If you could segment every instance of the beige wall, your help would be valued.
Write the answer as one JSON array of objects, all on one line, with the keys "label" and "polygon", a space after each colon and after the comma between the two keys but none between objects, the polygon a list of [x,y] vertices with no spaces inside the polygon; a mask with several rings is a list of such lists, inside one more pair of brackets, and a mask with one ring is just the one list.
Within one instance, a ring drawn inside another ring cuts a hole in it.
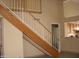
[{"label": "beige wall", "polygon": [[22,32],[21,32],[11,24],[3,18],[3,49],[4,57],[8,57],[9,58],[11,57],[15,58],[20,57],[24,57],[23,54],[23,43]]},{"label": "beige wall", "polygon": [[[61,41],[62,45],[62,49],[63,51],[67,51],[79,53],[79,49],[78,44],[79,46],[79,39],[78,41],[79,38],[65,38],[64,31],[62,36],[63,38]],[[79,16],[73,16],[75,17],[71,17],[65,18],[64,22],[68,22],[77,21],[79,20]],[[63,30],[65,29],[63,28],[62,26]]]},{"label": "beige wall", "polygon": [[[64,16],[63,15],[63,1],[61,0],[42,0],[42,14],[33,14],[37,17],[36,18],[40,19],[40,21],[43,25],[44,24],[45,27],[51,32],[52,32],[51,27],[52,29],[51,24],[59,24],[59,26],[62,21]],[[52,43],[52,40],[50,38],[49,43]],[[50,8],[50,6],[51,6],[51,7]]]},{"label": "beige wall", "polygon": [[[63,5],[62,5],[62,0],[42,0],[42,14],[35,14],[33,13],[33,14],[36,18],[40,18],[40,22],[46,26],[50,31],[53,31],[51,30],[51,24],[53,24],[53,23],[59,23],[60,24],[60,23],[63,23],[61,22],[63,20]],[[41,52],[39,53],[39,50],[38,50],[31,45],[32,45],[26,42],[24,43],[24,54],[27,57],[28,56],[28,57],[31,56],[31,57],[34,57],[34,56],[40,56],[45,54],[42,53]],[[52,44],[52,40],[51,39],[49,39],[49,43]],[[26,48],[29,47],[31,48],[30,50]],[[31,54],[29,54],[27,52],[30,52]],[[33,50],[36,50],[36,51],[33,51]],[[38,53],[35,53],[35,52],[38,52]],[[26,43],[27,45],[25,45]],[[32,50],[33,52],[31,52]],[[51,7],[50,6],[51,6]],[[27,45],[28,45],[28,46]],[[27,47],[26,46],[27,46]],[[35,53],[35,54],[34,53]],[[32,54],[33,54],[33,55]],[[37,54],[37,55],[36,55]]]},{"label": "beige wall", "polygon": [[64,38],[66,39],[62,42],[64,42],[63,49],[65,51],[73,52],[78,53],[79,53],[79,38]]},{"label": "beige wall", "polygon": [[[79,13],[79,3],[78,3],[71,1],[67,2],[69,3],[64,3],[64,15],[65,17],[64,22],[70,22],[79,20],[79,15],[78,17]],[[62,45],[62,49],[63,51],[67,51],[79,53],[79,45],[78,47],[79,43],[79,39],[78,41],[79,38],[65,38],[64,31],[64,26],[62,27],[63,33],[62,37],[63,39],[61,41]],[[63,23],[62,24],[63,26]]]},{"label": "beige wall", "polygon": [[51,31],[51,24],[55,23],[59,23],[60,19],[60,16],[63,14],[61,13],[60,15],[61,10],[62,10],[61,7],[61,0],[42,0],[42,13],[40,17],[40,21]]}]

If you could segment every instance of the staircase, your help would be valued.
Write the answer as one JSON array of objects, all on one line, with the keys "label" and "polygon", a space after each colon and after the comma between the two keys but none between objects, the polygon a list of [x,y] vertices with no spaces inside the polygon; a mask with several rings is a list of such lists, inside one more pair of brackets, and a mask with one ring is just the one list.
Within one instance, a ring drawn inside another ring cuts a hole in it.
[{"label": "staircase", "polygon": [[[54,41],[56,42],[56,44],[52,46],[51,41],[52,39],[52,33],[39,21],[40,20],[35,17],[34,16],[31,12],[26,12],[24,7],[24,9],[23,10],[23,4],[21,3],[22,4],[21,7],[20,5],[21,9],[18,14],[17,10],[19,9],[19,3],[18,5],[17,3],[17,8],[15,8],[15,4],[14,3],[17,1],[13,0],[10,0],[9,3],[13,1],[13,6],[14,7],[12,10],[6,1],[8,0],[4,1],[6,0],[2,0],[1,2],[0,0],[0,14],[4,17],[5,17],[7,21],[8,21],[12,24],[22,32],[25,33],[23,34],[30,38],[30,40],[39,46],[45,51],[47,51],[44,53],[48,54],[47,53],[53,57],[58,57],[60,53],[59,50],[59,45],[58,41]],[[19,1],[22,2],[22,0]],[[49,40],[50,38],[51,40]]]}]

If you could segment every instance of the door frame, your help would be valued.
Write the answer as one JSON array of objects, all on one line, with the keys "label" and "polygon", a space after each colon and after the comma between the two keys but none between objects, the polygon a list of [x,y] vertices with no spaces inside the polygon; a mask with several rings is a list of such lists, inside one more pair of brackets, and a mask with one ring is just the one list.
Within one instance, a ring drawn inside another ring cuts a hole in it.
[{"label": "door frame", "polygon": [[[52,29],[52,25],[55,24],[59,25],[58,26],[58,34],[59,42],[59,46],[58,51],[61,52],[61,47],[60,36],[60,31],[61,33],[60,28],[60,23],[52,23],[51,26],[51,32],[53,33]],[[53,34],[51,35],[53,36]],[[52,37],[52,38],[53,38],[54,37]],[[52,43],[53,43],[53,42],[52,41]]]}]

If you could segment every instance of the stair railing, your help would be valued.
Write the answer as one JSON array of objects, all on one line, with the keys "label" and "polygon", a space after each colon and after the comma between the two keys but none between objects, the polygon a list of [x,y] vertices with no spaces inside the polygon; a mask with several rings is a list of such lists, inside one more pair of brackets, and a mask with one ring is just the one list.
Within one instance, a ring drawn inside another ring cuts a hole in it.
[{"label": "stair railing", "polygon": [[[59,42],[55,37],[53,42],[52,40],[52,33],[41,23],[39,19],[36,18],[33,14],[29,12],[25,12],[26,8],[24,8],[25,5],[25,7],[27,6],[22,3],[23,0],[7,0],[9,1],[5,0],[1,0],[3,4],[5,4],[12,12],[12,8],[14,13],[17,17],[18,15],[18,17],[20,20],[21,21],[25,24],[29,26],[28,27],[32,29],[35,33],[44,39],[47,43],[53,47],[55,47],[56,50],[60,49],[59,48],[59,43],[57,42]],[[52,46],[52,42],[53,44],[55,46]],[[26,0],[24,0],[24,1],[25,1]]]}]

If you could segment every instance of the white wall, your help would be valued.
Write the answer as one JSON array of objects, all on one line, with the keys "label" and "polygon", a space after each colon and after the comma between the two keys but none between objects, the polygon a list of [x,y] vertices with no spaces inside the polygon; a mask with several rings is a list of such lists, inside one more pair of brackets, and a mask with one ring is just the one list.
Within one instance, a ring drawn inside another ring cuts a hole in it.
[{"label": "white wall", "polygon": [[3,49],[4,53],[3,51],[4,55],[4,57],[6,57],[10,58],[11,56],[11,58],[24,57],[23,54],[23,40],[22,36],[23,38],[22,32],[21,32],[16,28],[9,22],[7,21],[3,18],[2,21],[3,19],[3,45],[4,51]]}]

